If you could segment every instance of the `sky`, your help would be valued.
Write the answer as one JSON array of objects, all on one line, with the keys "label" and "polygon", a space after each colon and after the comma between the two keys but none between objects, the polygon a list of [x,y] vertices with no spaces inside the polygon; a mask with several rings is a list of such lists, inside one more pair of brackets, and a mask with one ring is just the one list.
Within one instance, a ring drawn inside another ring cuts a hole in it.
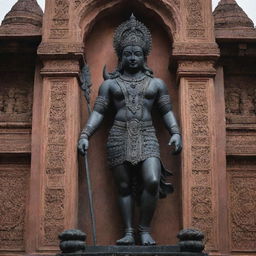
[{"label": "sky", "polygon": [[[256,26],[256,0],[236,0],[237,2],[243,9],[247,14],[253,21],[255,26]],[[2,21],[6,13],[9,12],[11,8],[17,1],[18,0],[0,0],[0,22]],[[44,4],[45,0],[37,0],[40,5],[44,11]],[[213,5],[213,9],[216,7],[219,1],[220,0],[212,0]]]}]

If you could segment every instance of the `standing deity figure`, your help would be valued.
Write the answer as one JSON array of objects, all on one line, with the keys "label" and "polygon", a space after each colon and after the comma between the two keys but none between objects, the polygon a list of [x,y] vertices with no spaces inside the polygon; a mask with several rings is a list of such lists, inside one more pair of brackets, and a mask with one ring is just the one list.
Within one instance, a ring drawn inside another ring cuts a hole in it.
[{"label": "standing deity figure", "polygon": [[160,154],[159,145],[152,122],[152,111],[153,105],[157,106],[159,111],[163,118],[164,123],[171,137],[168,145],[175,145],[174,153],[180,153],[182,146],[180,131],[177,122],[173,113],[170,99],[167,88],[163,81],[153,76],[153,72],[147,65],[146,61],[151,49],[152,40],[150,32],[146,26],[140,22],[132,15],[130,19],[120,25],[117,29],[114,36],[114,48],[118,57],[118,65],[116,69],[113,73],[107,73],[104,68],[104,81],[100,87],[98,96],[95,103],[94,108],[85,127],[82,132],[78,144],[78,148],[81,154],[85,155],[89,145],[89,139],[93,134],[102,122],[105,114],[110,105],[115,109],[115,115],[113,125],[108,136],[107,149],[107,156],[109,164],[113,171],[118,190],[118,200],[124,224],[124,236],[116,242],[119,245],[131,245],[135,244],[133,221],[133,214],[135,201],[139,201],[139,224],[138,229],[140,241],[142,245],[154,245],[156,244],[150,233],[151,221],[153,217],[158,199],[166,196],[166,194],[172,192],[172,185],[165,182],[165,176],[170,174],[164,167],[160,159]]}]

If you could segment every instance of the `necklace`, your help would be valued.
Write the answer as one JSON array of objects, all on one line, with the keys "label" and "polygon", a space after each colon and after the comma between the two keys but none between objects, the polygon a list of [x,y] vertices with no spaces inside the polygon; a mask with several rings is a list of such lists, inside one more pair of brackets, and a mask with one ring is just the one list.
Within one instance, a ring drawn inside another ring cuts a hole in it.
[{"label": "necklace", "polygon": [[140,82],[142,82],[146,77],[146,75],[140,76],[142,77],[135,79],[137,78],[133,78],[121,75],[120,78],[123,81],[133,89],[135,89]]},{"label": "necklace", "polygon": [[142,115],[143,109],[144,90],[148,83],[146,74],[144,75],[138,79],[133,79],[122,76],[120,76],[117,80],[118,83],[125,97],[126,106],[128,111],[134,115]]}]

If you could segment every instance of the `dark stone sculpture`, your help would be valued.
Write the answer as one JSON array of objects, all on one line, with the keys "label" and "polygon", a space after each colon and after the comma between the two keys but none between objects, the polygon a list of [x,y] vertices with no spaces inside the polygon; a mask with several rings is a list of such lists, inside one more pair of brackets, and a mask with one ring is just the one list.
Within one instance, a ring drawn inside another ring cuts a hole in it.
[{"label": "dark stone sculpture", "polygon": [[79,230],[72,229],[70,230],[66,230],[59,235],[60,243],[60,248],[63,254],[64,253],[80,253],[85,251],[86,245],[85,243],[86,235],[85,233]]},{"label": "dark stone sculpture", "polygon": [[[150,32],[146,26],[140,22],[132,15],[129,20],[121,24],[117,29],[114,38],[114,46],[118,59],[118,66],[115,72],[111,73],[107,73],[104,67],[104,81],[99,90],[99,96],[97,97],[94,109],[85,127],[82,132],[78,145],[78,149],[83,156],[86,152],[89,145],[89,139],[101,123],[108,107],[112,104],[116,110],[114,122],[109,134],[107,146],[108,156],[108,160],[113,172],[118,189],[119,195],[119,203],[125,227],[124,237],[117,241],[117,245],[131,245],[135,244],[134,233],[132,222],[134,203],[134,189],[136,192],[136,196],[139,200],[140,206],[140,215],[138,228],[140,240],[142,245],[155,245],[155,242],[150,233],[150,225],[156,206],[157,201],[159,197],[164,197],[169,193],[173,191],[171,184],[165,183],[165,176],[170,174],[164,167],[160,159],[159,145],[152,122],[152,117],[151,113],[154,103],[158,107],[163,119],[165,125],[171,136],[169,145],[175,144],[174,154],[179,154],[182,148],[180,133],[177,122],[172,111],[172,107],[167,88],[163,81],[157,78],[154,78],[152,70],[147,66],[146,59],[150,52],[151,48],[151,37]],[[134,186],[134,180],[136,180],[136,186]]]},{"label": "dark stone sculpture", "polygon": [[203,238],[204,240],[204,235],[201,231],[194,229],[183,229],[185,230],[181,230],[177,236],[180,241],[179,243],[180,251],[183,252],[202,252],[204,249]]}]

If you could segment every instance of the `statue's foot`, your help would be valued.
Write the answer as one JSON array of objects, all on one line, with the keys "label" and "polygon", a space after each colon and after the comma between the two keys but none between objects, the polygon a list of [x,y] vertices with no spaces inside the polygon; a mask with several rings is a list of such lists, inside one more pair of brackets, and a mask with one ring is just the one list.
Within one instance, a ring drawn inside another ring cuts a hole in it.
[{"label": "statue's foot", "polygon": [[151,246],[156,245],[156,244],[155,240],[154,240],[149,232],[140,232],[140,235],[141,245],[146,246]]},{"label": "statue's foot", "polygon": [[135,244],[135,240],[133,234],[129,233],[126,233],[124,237],[116,241],[116,244],[119,245],[133,245]]}]

